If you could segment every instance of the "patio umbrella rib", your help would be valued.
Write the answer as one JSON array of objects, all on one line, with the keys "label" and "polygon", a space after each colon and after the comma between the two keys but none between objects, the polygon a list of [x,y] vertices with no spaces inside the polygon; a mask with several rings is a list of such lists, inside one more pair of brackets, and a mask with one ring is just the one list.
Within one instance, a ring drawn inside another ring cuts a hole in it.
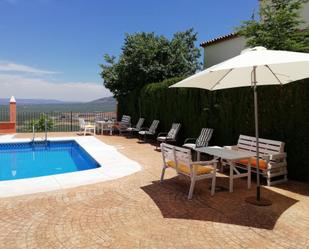
[{"label": "patio umbrella rib", "polygon": [[229,72],[227,72],[213,85],[210,89],[210,90],[214,90],[215,87],[219,84],[220,84],[220,82],[234,69],[232,68],[227,71]]},{"label": "patio umbrella rib", "polygon": [[284,85],[283,84],[277,76],[269,66],[270,65],[265,65],[265,66],[272,74],[279,83],[280,85]]}]

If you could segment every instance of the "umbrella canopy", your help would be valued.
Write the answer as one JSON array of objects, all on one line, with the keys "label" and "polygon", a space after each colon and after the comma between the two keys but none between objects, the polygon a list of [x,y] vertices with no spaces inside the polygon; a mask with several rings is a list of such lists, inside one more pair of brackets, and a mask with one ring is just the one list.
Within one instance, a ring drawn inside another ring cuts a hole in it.
[{"label": "umbrella canopy", "polygon": [[257,47],[245,50],[239,55],[209,68],[179,82],[170,87],[182,87],[201,88],[209,90],[215,90],[231,88],[252,86],[253,82],[252,75],[253,66],[256,68],[256,85],[271,85],[284,84],[288,83],[309,77],[309,53],[304,53],[269,50],[263,47]]},{"label": "umbrella canopy", "polygon": [[258,122],[257,85],[280,85],[307,78],[309,78],[309,54],[295,52],[268,50],[263,47],[257,47],[244,50],[240,55],[232,58],[198,73],[175,84],[169,87],[181,87],[200,88],[210,90],[216,90],[240,87],[245,87],[252,86],[254,90],[254,107],[255,119],[256,151],[257,188],[256,201],[249,197],[249,202],[259,205],[270,205],[271,202],[265,199],[262,201],[260,197],[259,161],[259,135]]}]

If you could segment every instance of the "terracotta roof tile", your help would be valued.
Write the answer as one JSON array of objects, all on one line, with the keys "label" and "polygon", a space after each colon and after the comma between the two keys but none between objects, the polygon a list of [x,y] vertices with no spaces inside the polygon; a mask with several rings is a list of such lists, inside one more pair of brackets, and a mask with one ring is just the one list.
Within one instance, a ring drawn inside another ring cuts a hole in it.
[{"label": "terracotta roof tile", "polygon": [[230,33],[226,35],[220,36],[216,38],[206,41],[203,42],[199,45],[203,47],[204,47],[208,45],[216,43],[227,40],[231,39],[238,36],[239,35],[235,32],[231,32],[233,33]]}]

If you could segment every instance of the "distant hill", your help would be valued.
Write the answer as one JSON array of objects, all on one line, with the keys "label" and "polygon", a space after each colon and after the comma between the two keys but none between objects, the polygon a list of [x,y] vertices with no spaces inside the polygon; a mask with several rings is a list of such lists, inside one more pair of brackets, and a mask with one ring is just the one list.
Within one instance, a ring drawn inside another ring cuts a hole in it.
[{"label": "distant hill", "polygon": [[[16,100],[18,104],[23,105],[39,105],[44,104],[42,105],[51,104],[82,104],[86,103],[93,104],[116,104],[116,101],[114,97],[106,97],[102,98],[87,102],[78,102],[66,101],[47,99],[18,99]],[[9,98],[0,98],[0,105],[7,105],[9,102]]]},{"label": "distant hill", "polygon": [[[107,97],[103,98],[88,102],[70,102],[54,100],[38,99],[17,99],[17,110],[20,112],[70,112],[68,111],[77,112],[111,112],[116,111],[116,107],[117,103],[113,97]],[[10,99],[0,99],[0,107],[4,105],[8,105]]]},{"label": "distant hill", "polygon": [[[45,99],[16,99],[17,103],[21,105],[33,105],[50,104],[60,104],[73,103],[75,102],[70,102],[57,100]],[[0,98],[0,105],[7,105],[9,102],[9,97],[8,99],[4,98]]]},{"label": "distant hill", "polygon": [[103,97],[105,98],[101,98],[93,101],[91,101],[87,103],[98,104],[115,104],[115,106],[117,102],[115,98],[113,97]]}]

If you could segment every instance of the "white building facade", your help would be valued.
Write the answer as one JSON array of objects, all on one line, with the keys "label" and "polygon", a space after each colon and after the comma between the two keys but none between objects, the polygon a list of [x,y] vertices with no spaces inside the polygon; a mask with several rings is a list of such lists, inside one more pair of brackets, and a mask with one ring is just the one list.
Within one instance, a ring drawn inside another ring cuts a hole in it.
[{"label": "white building facade", "polygon": [[[233,57],[240,54],[240,53],[246,46],[246,39],[240,36],[235,33],[231,33],[202,43],[200,45],[204,50],[204,68],[207,68],[211,66]],[[301,11],[301,16],[305,22],[301,27],[302,28],[309,26],[309,1],[303,7]],[[266,0],[260,0],[260,4],[262,4]]]}]

